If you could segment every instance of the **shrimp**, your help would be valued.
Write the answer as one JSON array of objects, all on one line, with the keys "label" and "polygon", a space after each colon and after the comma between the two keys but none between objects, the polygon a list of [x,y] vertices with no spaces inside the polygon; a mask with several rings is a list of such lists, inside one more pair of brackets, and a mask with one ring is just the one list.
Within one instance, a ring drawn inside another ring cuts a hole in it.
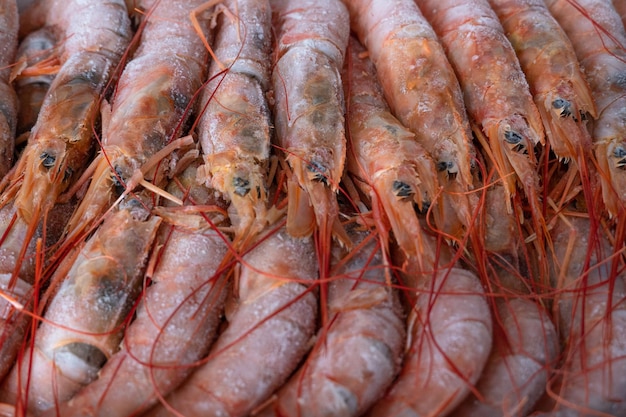
[{"label": "shrimp", "polygon": [[[124,321],[141,288],[140,284],[150,248],[160,222],[158,216],[147,220],[136,220],[129,210],[120,210],[107,218],[74,259],[71,268],[47,309],[44,322],[37,331],[33,346],[26,351],[23,362],[18,362],[5,381],[1,391],[0,400],[20,406],[25,403],[31,412],[38,413],[54,406],[55,402],[67,400],[80,388],[95,378],[100,368],[117,349],[121,338],[120,324]],[[63,273],[64,268],[60,267],[56,273]]]},{"label": "shrimp", "polygon": [[[208,348],[215,336],[227,288],[220,268],[227,249],[223,237],[210,227],[200,214],[181,214],[174,212],[165,216],[159,240],[163,246],[160,252],[159,262],[152,276],[152,285],[146,289],[145,295],[136,313],[136,317],[125,332],[122,349],[110,358],[100,372],[97,379],[83,389],[69,401],[50,411],[46,415],[73,416],[125,416],[138,414],[156,403],[158,396],[166,395],[178,385],[192,370],[191,364],[207,354]],[[214,198],[210,191],[199,185],[194,185],[189,191],[196,204],[210,204]],[[192,165],[183,175],[195,181],[196,167]],[[164,222],[175,222],[169,226]]]},{"label": "shrimp", "polygon": [[269,230],[269,235],[261,235],[258,244],[249,252],[243,256],[238,282],[237,306],[230,316],[228,326],[211,349],[206,363],[199,367],[183,385],[167,397],[162,405],[149,412],[147,416],[163,416],[175,412],[183,415],[246,416],[283,384],[309,349],[314,332],[317,313],[317,300],[313,292],[307,285],[317,279],[318,271],[312,237],[293,238],[283,226],[277,230]]},{"label": "shrimp", "polygon": [[623,79],[626,72],[626,32],[619,16],[609,1],[587,0],[578,0],[574,5],[569,1],[546,0],[546,4],[571,41],[591,89],[597,108],[598,115],[593,125],[592,132],[594,151],[599,167],[603,198],[606,208],[611,215],[616,215],[623,210],[626,199],[626,122],[626,84]]},{"label": "shrimp", "polygon": [[409,319],[409,341],[403,367],[398,378],[385,397],[373,407],[367,416],[396,416],[401,415],[444,416],[451,412],[468,394],[471,386],[478,380],[489,356],[492,342],[492,324],[489,309],[479,280],[471,272],[458,268],[437,271],[432,279],[421,282],[417,289],[417,300]]},{"label": "shrimp", "polygon": [[[438,188],[434,162],[415,138],[414,134],[408,130],[391,114],[382,94],[381,88],[375,78],[375,68],[370,60],[362,56],[364,48],[352,37],[349,48],[350,52],[344,71],[344,83],[347,101],[348,137],[349,151],[347,155],[347,169],[353,176],[362,180],[357,182],[372,199],[372,206],[376,207],[380,202],[390,223],[396,240],[408,258],[419,259],[421,264],[433,265],[435,261],[435,253],[424,240],[420,223],[415,212],[414,203],[422,213],[427,210],[435,196]],[[377,224],[379,231],[386,230],[382,224]]]},{"label": "shrimp", "polygon": [[[352,25],[363,45],[367,48],[374,63],[386,98],[393,113],[401,122],[415,133],[417,139],[434,160],[439,174],[439,182],[444,188],[444,194],[454,208],[452,212],[466,229],[471,225],[471,205],[467,193],[471,189],[473,150],[471,143],[471,131],[458,81],[433,30],[412,0],[344,0],[351,12]],[[453,223],[441,213],[434,220],[439,225],[445,221]]]},{"label": "shrimp", "polygon": [[1,0],[0,5],[0,114],[0,178],[4,177],[10,169],[13,163],[14,157],[14,144],[16,131],[18,103],[16,93],[9,83],[10,70],[9,65],[13,63],[17,47],[18,25],[19,22],[17,5],[15,0]]},{"label": "shrimp", "polygon": [[[338,225],[338,206],[335,195],[343,172],[346,154],[346,141],[344,127],[344,99],[340,73],[349,36],[349,15],[344,5],[338,0],[271,0],[277,34],[277,45],[275,49],[275,64],[272,74],[276,136],[277,143],[287,154],[286,158],[296,177],[290,181],[288,216],[288,232],[296,237],[308,235],[318,226],[322,242],[328,245],[331,233],[345,242],[349,241]],[[313,208],[313,214],[309,208],[310,204]]]},{"label": "shrimp", "polygon": [[[170,136],[176,137],[189,112],[188,108],[196,91],[201,87],[208,52],[204,47],[201,36],[196,32],[189,19],[189,13],[204,1],[196,0],[191,2],[178,0],[146,0],[141,2],[141,8],[152,11],[146,19],[139,46],[133,58],[126,66],[120,78],[107,122],[103,127],[103,144],[89,188],[68,226],[69,237],[77,235],[83,231],[119,198],[133,190],[151,169],[148,160],[164,148]],[[155,184],[163,181],[155,173],[151,179]],[[206,31],[207,19],[200,19],[200,26]]]},{"label": "shrimp", "polygon": [[459,417],[472,416],[480,417],[497,416],[525,416],[530,412],[545,390],[550,368],[556,359],[558,351],[558,340],[555,328],[545,310],[537,304],[529,300],[518,298],[497,303],[497,313],[500,330],[494,332],[494,345],[488,361],[476,386],[476,391],[480,394],[481,400],[472,393],[452,414]]},{"label": "shrimp", "polygon": [[[43,28],[31,33],[20,42],[17,54],[17,64],[11,75],[14,80],[16,91],[20,98],[17,126],[17,135],[23,135],[27,138],[37,119],[46,94],[54,78],[54,74],[58,71],[58,64],[53,55],[56,41],[51,31],[47,28]],[[21,141],[18,136],[17,142]]]},{"label": "shrimp", "polygon": [[626,304],[626,286],[623,259],[608,256],[617,250],[624,254],[624,242],[618,242],[618,247],[614,249],[603,235],[594,232],[592,221],[588,218],[560,215],[552,231],[552,239],[554,243],[554,256],[551,260],[552,283],[559,292],[555,298],[555,309],[557,313],[559,330],[565,345],[564,362],[560,371],[561,379],[549,384],[549,390],[556,401],[552,414],[560,417],[571,416],[626,415]]},{"label": "shrimp", "polygon": [[[269,59],[271,47],[271,12],[268,0],[261,1],[227,0],[222,3],[223,8],[237,12],[236,16],[221,14],[220,24],[214,45],[214,53],[217,60],[212,63],[209,75],[211,81],[204,91],[202,98],[204,112],[199,121],[198,134],[207,163],[207,176],[211,185],[229,197],[236,211],[236,239],[253,239],[255,234],[263,229],[266,218],[266,203],[265,176],[270,150],[270,117],[266,94],[269,88]],[[222,76],[223,67],[228,67]]]},{"label": "shrimp", "polygon": [[344,250],[336,245],[333,251],[333,264],[332,277],[338,277],[329,284],[328,307],[331,318],[329,326],[321,331],[315,349],[301,368],[277,394],[270,404],[261,412],[259,416],[361,416],[383,393],[392,382],[400,367],[403,344],[405,340],[405,328],[397,295],[394,290],[385,286],[385,276],[381,248],[377,246],[374,235],[352,228],[347,230],[355,249],[346,256]]},{"label": "shrimp", "polygon": [[[539,179],[536,173],[535,145],[544,143],[544,131],[541,119],[514,51],[506,37],[497,17],[486,0],[461,1],[457,0],[418,0],[418,5],[437,33],[455,70],[465,97],[465,102],[469,115],[477,125],[475,131],[480,140],[486,135],[487,144],[483,139],[483,148],[487,149],[505,183],[508,200],[516,194],[516,179],[520,182],[530,203],[537,229],[543,220],[539,202]],[[508,213],[513,211],[509,202]]]}]

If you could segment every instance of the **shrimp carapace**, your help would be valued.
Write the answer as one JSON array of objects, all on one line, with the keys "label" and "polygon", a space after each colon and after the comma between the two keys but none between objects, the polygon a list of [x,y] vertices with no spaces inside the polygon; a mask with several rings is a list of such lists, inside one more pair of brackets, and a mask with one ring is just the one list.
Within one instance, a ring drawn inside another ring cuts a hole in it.
[{"label": "shrimp carapace", "polygon": [[[170,140],[181,135],[181,130],[189,114],[193,97],[202,84],[208,55],[201,38],[192,25],[189,14],[202,0],[187,2],[172,0],[146,0],[141,2],[141,8],[152,11],[145,19],[139,46],[132,59],[126,66],[120,78],[110,110],[104,105],[107,116],[103,123],[103,134],[102,149],[88,190],[68,227],[69,236],[76,236],[98,220],[114,201],[137,186],[137,173],[149,178],[157,187],[165,179],[148,167],[150,159],[163,149]],[[208,31],[208,19],[200,19],[202,27]]]},{"label": "shrimp carapace", "polygon": [[315,346],[304,364],[277,393],[259,416],[303,417],[324,416],[360,416],[379,399],[399,371],[405,340],[405,325],[397,290],[386,285],[386,272],[380,243],[375,234],[358,228],[355,223],[346,229],[352,240],[353,251],[348,252],[338,244],[334,244],[331,274],[335,279],[329,284],[327,308],[330,319],[327,328],[320,329]]},{"label": "shrimp carapace", "polygon": [[[347,171],[360,180],[354,180],[372,200],[372,205],[380,204],[390,224],[396,241],[407,257],[418,260],[420,264],[431,265],[435,263],[435,250],[425,241],[416,209],[425,214],[438,191],[437,177],[435,164],[412,132],[407,129],[391,114],[383,96],[381,88],[375,77],[376,71],[371,61],[363,55],[364,49],[353,37],[350,42],[349,53],[344,70],[344,87],[346,92],[348,132],[348,142]],[[386,228],[380,218],[377,227],[382,234]]]},{"label": "shrimp carapace", "polygon": [[[350,0],[345,2],[350,9],[352,26],[364,46],[368,49],[370,57],[375,65],[384,93],[393,114],[416,135],[417,140],[433,158],[438,172],[439,183],[444,187],[444,195],[451,200],[452,214],[458,218],[454,222],[450,217],[443,219],[443,207],[434,206],[435,224],[447,225],[444,231],[459,236],[459,230],[468,229],[472,223],[472,203],[468,192],[472,187],[471,169],[474,157],[471,131],[463,101],[463,95],[455,74],[435,33],[413,0]],[[461,223],[459,227],[453,223]]]},{"label": "shrimp carapace", "polygon": [[626,85],[624,81],[626,73],[626,31],[619,16],[610,1],[592,0],[577,0],[575,4],[570,0],[545,0],[546,5],[570,39],[590,87],[596,104],[597,116],[592,128],[593,145],[598,166],[602,188],[602,195],[607,211],[614,216],[623,211],[626,198]]},{"label": "shrimp carapace", "polygon": [[11,168],[14,160],[14,147],[18,115],[18,101],[17,96],[9,81],[11,70],[9,65],[13,64],[16,53],[18,41],[18,28],[19,23],[17,3],[16,0],[1,0],[0,3],[0,180],[4,177]]},{"label": "shrimp carapace", "polygon": [[290,185],[287,229],[294,236],[306,236],[317,228],[325,243],[332,233],[342,241],[349,242],[338,221],[338,207],[336,195],[343,172],[346,154],[346,141],[344,127],[344,102],[341,73],[349,36],[349,14],[340,0],[303,0],[271,0],[276,30],[275,62],[272,74],[272,82],[274,94],[274,113],[277,143],[283,149],[294,176]]},{"label": "shrimp carapace", "polygon": [[201,100],[203,113],[199,121],[197,131],[206,161],[205,175],[209,183],[230,199],[234,209],[233,221],[236,231],[235,235],[236,247],[246,240],[253,241],[255,235],[263,229],[267,221],[266,206],[267,202],[266,175],[270,150],[270,113],[266,97],[270,84],[271,14],[269,0],[259,1],[228,0],[221,3],[223,10],[219,17],[219,24],[213,48],[216,61],[212,62],[209,74],[210,83],[204,88]]},{"label": "shrimp carapace", "polygon": [[146,414],[150,416],[169,416],[174,411],[183,415],[201,415],[247,416],[285,382],[298,365],[310,347],[310,341],[314,334],[318,308],[316,293],[310,286],[318,278],[318,269],[312,237],[294,238],[285,230],[283,219],[280,223],[268,226],[251,250],[242,256],[233,302],[233,311],[227,312],[228,326],[219,336],[204,363],[176,390],[164,399],[164,403]]}]

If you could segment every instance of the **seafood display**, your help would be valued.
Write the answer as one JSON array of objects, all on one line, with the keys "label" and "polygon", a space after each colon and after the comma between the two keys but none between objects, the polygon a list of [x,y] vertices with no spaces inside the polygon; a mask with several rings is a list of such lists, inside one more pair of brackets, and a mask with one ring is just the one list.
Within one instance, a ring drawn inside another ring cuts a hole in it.
[{"label": "seafood display", "polygon": [[0,415],[13,417],[98,416],[350,417],[367,416],[614,416],[626,416],[626,209],[626,2],[615,0],[0,0],[0,331]]}]

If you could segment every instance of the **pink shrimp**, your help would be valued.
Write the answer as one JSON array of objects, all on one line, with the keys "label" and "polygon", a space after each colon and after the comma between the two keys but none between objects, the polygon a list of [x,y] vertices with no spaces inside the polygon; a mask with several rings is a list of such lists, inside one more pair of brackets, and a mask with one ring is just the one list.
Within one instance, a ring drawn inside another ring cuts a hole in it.
[{"label": "pink shrimp", "polygon": [[[473,156],[473,148],[471,144],[471,132],[463,102],[462,93],[455,75],[433,30],[412,0],[344,0],[351,12],[352,25],[364,46],[366,46],[375,65],[386,98],[392,111],[402,123],[413,131],[417,139],[435,161],[439,175],[439,182],[444,187],[446,199],[451,199],[452,212],[466,229],[471,225],[471,205],[466,192],[471,189]],[[444,208],[439,204],[439,210],[434,210],[436,223],[441,224],[445,221],[452,224],[451,219],[442,217]]]},{"label": "pink shrimp", "polygon": [[598,116],[593,125],[593,141],[595,154],[599,167],[603,199],[606,207],[610,214],[615,215],[624,210],[624,201],[626,201],[626,122],[626,84],[623,79],[626,72],[626,32],[619,16],[609,1],[591,0],[578,0],[574,3],[570,1],[546,0],[546,4],[572,42],[578,58],[587,78],[598,110]]},{"label": "pink shrimp", "polygon": [[[277,38],[275,65],[272,75],[272,82],[275,99],[274,111],[277,142],[284,150],[296,178],[290,183],[288,217],[288,231],[294,236],[304,236],[309,234],[318,226],[324,244],[330,245],[331,228],[337,236],[342,237],[338,221],[338,207],[335,195],[343,172],[346,154],[346,141],[344,129],[344,100],[340,74],[349,37],[349,17],[345,6],[338,0],[272,0]],[[313,214],[309,208],[310,204],[313,208]]]},{"label": "pink shrimp", "polygon": [[[68,226],[69,238],[82,232],[95,221],[99,220],[100,216],[117,199],[132,191],[146,175],[151,175],[152,182],[163,182],[162,176],[155,174],[151,158],[164,148],[170,138],[177,136],[189,113],[189,107],[194,95],[201,85],[204,74],[208,53],[201,38],[207,33],[197,34],[188,15],[204,1],[156,0],[145,0],[140,3],[142,8],[152,12],[147,15],[137,51],[122,73],[107,121],[103,127],[103,144],[89,188]],[[200,19],[200,28],[207,31],[208,19]]]},{"label": "pink shrimp", "polygon": [[[537,233],[542,229],[543,218],[539,198],[539,181],[536,171],[535,145],[544,142],[544,131],[540,115],[535,105],[526,80],[512,46],[506,38],[502,26],[486,0],[461,1],[457,0],[418,0],[418,5],[439,36],[462,87],[468,112],[476,126],[475,131],[496,167],[505,184],[508,200],[516,193],[516,182],[521,183],[530,204]],[[513,211],[509,202],[508,213]]]},{"label": "pink shrimp", "polygon": [[[82,249],[75,258],[67,275],[46,311],[44,323],[39,327],[32,347],[25,352],[23,362],[18,362],[3,385],[1,399],[19,408],[25,404],[33,412],[40,412],[54,406],[55,402],[67,400],[80,388],[95,378],[100,367],[117,349],[121,338],[120,325],[125,319],[139,291],[145,265],[160,219],[155,217],[146,221],[134,219],[129,210],[120,210],[108,218]],[[57,273],[64,273],[64,268],[60,267]]]},{"label": "pink shrimp", "polygon": [[11,167],[14,159],[14,144],[16,131],[18,103],[16,94],[9,82],[9,78],[11,70],[9,65],[13,63],[17,48],[18,24],[19,22],[17,5],[15,0],[1,0],[0,5],[0,114],[0,178],[4,177]]},{"label": "pink shrimp", "polygon": [[199,367],[181,387],[166,397],[164,404],[148,413],[149,416],[182,415],[246,416],[257,407],[285,382],[308,350],[314,333],[317,310],[316,295],[306,286],[317,278],[318,268],[314,253],[312,237],[294,238],[282,227],[278,231],[269,229],[269,236],[261,236],[257,245],[243,257],[238,283],[237,303],[234,312],[228,317],[229,323],[212,348],[206,363]]},{"label": "pink shrimp", "polygon": [[260,416],[361,416],[384,392],[399,370],[405,336],[405,326],[402,319],[399,301],[394,290],[385,286],[386,277],[381,250],[376,244],[375,235],[359,232],[353,228],[348,229],[355,249],[344,258],[345,251],[336,246],[334,251],[332,276],[338,278],[329,283],[328,306],[330,319],[328,327],[320,330],[318,341],[312,353],[302,367],[276,395]]},{"label": "pink shrimp", "polygon": [[[430,248],[424,240],[420,222],[415,213],[414,204],[424,213],[437,194],[437,182],[435,164],[421,145],[417,142],[413,133],[405,128],[390,112],[375,77],[376,72],[371,61],[362,55],[365,49],[355,40],[351,39],[348,58],[344,73],[344,85],[346,91],[349,133],[348,137],[349,149],[347,160],[347,170],[356,178],[356,182],[372,199],[372,206],[376,207],[381,204],[393,230],[395,238],[407,257],[415,261],[419,257],[420,264],[433,265],[435,261],[434,248]],[[385,228],[381,218],[377,227],[381,234]]]},{"label": "pink shrimp", "polygon": [[[266,214],[267,193],[265,180],[270,150],[270,116],[266,97],[269,87],[269,73],[271,42],[271,13],[269,0],[258,1],[228,0],[221,3],[221,7],[227,11],[221,13],[219,27],[214,45],[214,54],[217,60],[212,63],[209,76],[212,80],[204,91],[202,100],[204,112],[198,126],[198,134],[207,163],[206,173],[211,185],[225,194],[232,201],[236,214],[233,218],[237,231],[236,240],[253,239],[255,234],[262,230],[267,219]],[[227,72],[221,74],[225,67]]]},{"label": "pink shrimp", "polygon": [[[226,252],[226,245],[220,235],[197,213],[186,214],[175,212],[167,213],[164,209],[160,209],[166,220],[175,224],[163,227],[159,239],[162,245],[159,261],[135,318],[125,333],[121,350],[111,357],[100,372],[97,379],[79,392],[70,400],[49,411],[46,415],[73,416],[123,416],[136,415],[154,405],[160,396],[166,395],[180,384],[193,368],[192,364],[206,354],[209,346],[215,336],[227,287],[219,269]],[[196,204],[210,204],[215,194],[198,185],[190,185],[188,191]],[[195,181],[196,167],[192,165],[184,174],[183,180]],[[183,197],[180,192],[171,191],[175,194]]]},{"label": "pink shrimp", "polygon": [[[549,391],[556,402],[553,408],[553,416],[617,416],[626,414],[626,302],[626,286],[623,259],[608,256],[615,252],[606,238],[594,230],[593,222],[586,218],[570,216],[563,212],[558,218],[552,232],[554,247],[554,257],[551,261],[553,286],[558,290],[554,304],[558,319],[559,331],[565,345],[565,354],[559,377],[549,385]],[[624,244],[622,240],[615,249],[624,252]]]},{"label": "pink shrimp", "polygon": [[492,324],[490,312],[479,280],[470,272],[457,268],[437,272],[433,279],[421,280],[417,287],[417,299],[409,320],[409,341],[402,371],[387,395],[366,415],[371,416],[444,416],[451,412],[467,395],[480,376],[489,356],[492,342]]}]

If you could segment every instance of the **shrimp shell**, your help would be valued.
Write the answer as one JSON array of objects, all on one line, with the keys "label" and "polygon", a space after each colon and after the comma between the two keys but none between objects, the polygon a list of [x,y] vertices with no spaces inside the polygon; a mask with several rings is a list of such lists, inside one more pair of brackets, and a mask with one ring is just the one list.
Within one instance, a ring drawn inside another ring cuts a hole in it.
[{"label": "shrimp shell", "polygon": [[420,223],[415,213],[414,204],[423,212],[427,210],[434,198],[438,188],[435,164],[415,137],[413,133],[407,129],[391,114],[375,77],[376,71],[371,61],[366,58],[360,58],[365,49],[352,37],[350,44],[350,55],[344,70],[344,86],[348,102],[349,150],[347,160],[347,170],[358,178],[363,178],[365,182],[358,182],[372,198],[373,205],[381,202],[397,241],[407,257],[424,259],[421,263],[433,265],[435,261],[434,250],[424,238]]},{"label": "shrimp shell", "polygon": [[15,0],[0,0],[0,178],[4,177],[12,166],[14,158],[14,145],[18,113],[18,102],[16,93],[9,82],[9,78],[11,70],[9,65],[13,63],[17,48],[18,22],[19,24],[17,4]]},{"label": "shrimp shell", "polygon": [[[266,96],[269,86],[269,71],[271,44],[271,12],[269,0],[259,1],[227,0],[221,6],[232,13],[237,12],[237,17],[222,12],[219,27],[214,44],[214,53],[219,62],[212,63],[208,79],[212,80],[204,90],[202,100],[204,112],[200,119],[198,127],[199,137],[207,164],[207,174],[212,185],[229,197],[237,213],[237,238],[252,238],[264,227],[267,195],[265,188],[265,173],[270,151],[270,115]],[[227,67],[226,72],[222,77],[220,64]]]},{"label": "shrimp shell", "polygon": [[[289,193],[288,230],[295,236],[309,235],[317,224],[323,237],[330,234],[331,225],[337,224],[338,207],[335,195],[343,172],[346,154],[346,141],[344,127],[344,99],[340,73],[349,36],[349,15],[344,5],[338,0],[271,0],[275,24],[278,31],[272,82],[275,100],[274,113],[277,142],[287,154],[287,160],[294,172],[297,184]],[[309,212],[300,208],[313,205],[314,217],[311,222],[303,220],[311,217]],[[335,234],[342,233],[334,227]],[[297,190],[298,185],[303,191]]]},{"label": "shrimp shell", "polygon": [[317,345],[303,366],[276,395],[260,416],[300,416],[360,416],[380,397],[399,371],[405,334],[405,327],[398,298],[394,290],[385,285],[386,276],[381,252],[370,234],[353,229],[347,230],[355,248],[345,259],[345,251],[335,246],[333,253],[333,276],[338,278],[330,282],[328,290],[329,327],[320,331]]},{"label": "shrimp shell", "polygon": [[238,304],[229,319],[229,325],[213,346],[205,364],[198,368],[184,384],[165,399],[168,408],[162,405],[149,412],[147,416],[160,416],[171,415],[169,409],[185,415],[227,416],[231,417],[248,415],[286,381],[310,347],[310,341],[314,334],[317,311],[316,295],[306,286],[317,278],[318,266],[315,257],[312,237],[294,238],[282,227],[278,230],[271,230],[270,236],[263,236],[254,248],[244,256],[238,282]]},{"label": "shrimp shell", "polygon": [[[460,87],[453,70],[435,33],[413,0],[345,0],[351,12],[352,25],[362,43],[366,46],[375,65],[385,96],[394,115],[416,135],[416,139],[432,157],[439,172],[439,181],[452,201],[453,211],[465,228],[471,226],[471,204],[466,194],[472,187],[471,167],[473,163],[474,149],[471,145],[471,132]],[[444,223],[443,212],[435,219],[438,225]]]},{"label": "shrimp shell", "polygon": [[593,141],[595,154],[599,167],[603,198],[609,214],[616,215],[623,210],[626,199],[626,32],[619,16],[609,1],[585,0],[577,0],[576,7],[569,1],[546,0],[546,4],[572,42],[578,58],[591,88],[598,112],[597,118],[593,124]]}]

